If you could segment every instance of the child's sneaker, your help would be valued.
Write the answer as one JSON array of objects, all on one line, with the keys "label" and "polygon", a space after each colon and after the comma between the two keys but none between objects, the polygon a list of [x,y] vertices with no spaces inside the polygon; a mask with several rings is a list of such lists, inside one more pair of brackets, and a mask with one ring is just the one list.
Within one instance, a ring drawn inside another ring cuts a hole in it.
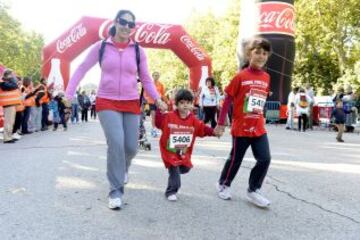
[{"label": "child's sneaker", "polygon": [[262,208],[266,208],[270,206],[270,201],[263,196],[259,190],[258,190],[250,192],[248,190],[247,193],[247,199],[252,203],[257,206]]},{"label": "child's sneaker", "polygon": [[122,203],[121,198],[117,197],[119,198],[112,198],[109,197],[108,201],[109,199],[108,207],[113,210],[116,210],[121,208]]},{"label": "child's sneaker", "polygon": [[177,197],[176,194],[171,194],[173,195],[169,195],[167,198],[168,200],[173,202],[177,201]]},{"label": "child's sneaker", "polygon": [[157,129],[155,129],[157,136],[160,136],[161,135],[161,131]]},{"label": "child's sneaker", "polygon": [[231,193],[231,188],[225,185],[220,185],[218,182],[217,185],[218,195],[221,199],[226,200],[230,200],[232,198]]},{"label": "child's sneaker", "polygon": [[151,131],[151,136],[155,138],[156,136],[157,138],[157,132],[155,128],[154,127]]},{"label": "child's sneaker", "polygon": [[12,137],[12,138],[17,140],[21,139],[21,137],[17,132],[13,134]]}]

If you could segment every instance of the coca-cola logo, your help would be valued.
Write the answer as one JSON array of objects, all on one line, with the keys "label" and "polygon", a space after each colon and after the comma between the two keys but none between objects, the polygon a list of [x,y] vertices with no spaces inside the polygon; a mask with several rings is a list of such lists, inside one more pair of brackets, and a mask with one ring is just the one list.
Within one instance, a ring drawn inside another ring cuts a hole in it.
[{"label": "coca-cola logo", "polygon": [[71,29],[69,35],[68,35],[62,40],[58,40],[56,46],[58,52],[61,53],[65,52],[65,51],[75,43],[81,39],[87,32],[87,31],[85,27],[82,23],[78,25]]},{"label": "coca-cola logo", "polygon": [[105,39],[108,35],[109,30],[113,23],[113,20],[109,19],[110,20],[105,20],[101,25],[99,28],[98,34],[99,34],[100,39]]},{"label": "coca-cola logo", "polygon": [[140,25],[135,33],[134,37],[135,41],[140,43],[143,42],[147,44],[151,43],[154,44],[166,45],[171,39],[171,33],[167,31],[167,30],[174,25],[172,25],[158,24],[147,23]]},{"label": "coca-cola logo", "polygon": [[260,27],[259,32],[264,33],[278,33],[290,35],[294,35],[295,29],[295,15],[294,8],[291,4],[275,2],[265,2],[263,3],[259,3],[260,12],[259,21],[260,21],[259,26]]},{"label": "coca-cola logo", "polygon": [[193,53],[196,58],[200,61],[204,60],[206,57],[203,52],[202,49],[199,48],[188,35],[183,35],[180,39],[181,42],[184,43],[187,48]]}]

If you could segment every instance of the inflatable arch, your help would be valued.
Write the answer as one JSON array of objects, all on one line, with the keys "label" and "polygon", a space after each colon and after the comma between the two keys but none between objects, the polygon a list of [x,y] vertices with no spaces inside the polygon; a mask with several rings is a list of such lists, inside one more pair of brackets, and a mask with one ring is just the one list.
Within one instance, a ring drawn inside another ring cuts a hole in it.
[{"label": "inflatable arch", "polygon": [[[131,34],[131,38],[139,43],[143,47],[166,49],[172,50],[184,63],[189,69],[189,84],[190,88],[196,90],[211,73],[211,60],[207,54],[186,32],[182,26],[178,25],[166,24],[148,23],[138,22]],[[52,79],[57,77],[62,79],[61,83],[63,87],[66,87],[69,80],[70,70],[70,62],[91,45],[96,42],[107,37],[109,29],[113,22],[113,20],[89,17],[82,17],[80,20],[58,38],[43,48],[42,63],[42,76],[48,78],[48,82],[51,83],[60,80]]]}]

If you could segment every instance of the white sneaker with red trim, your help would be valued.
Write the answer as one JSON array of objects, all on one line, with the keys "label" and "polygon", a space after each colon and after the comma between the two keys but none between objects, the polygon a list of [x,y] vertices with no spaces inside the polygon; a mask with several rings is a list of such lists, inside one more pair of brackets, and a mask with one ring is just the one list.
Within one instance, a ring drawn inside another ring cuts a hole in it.
[{"label": "white sneaker with red trim", "polygon": [[218,191],[218,195],[221,199],[226,200],[230,200],[232,197],[231,193],[231,189],[230,187],[225,185],[220,185],[218,182],[216,185]]},{"label": "white sneaker with red trim", "polygon": [[257,206],[262,208],[266,208],[270,206],[270,201],[262,195],[260,191],[258,190],[251,192],[247,191],[247,199],[252,203]]}]

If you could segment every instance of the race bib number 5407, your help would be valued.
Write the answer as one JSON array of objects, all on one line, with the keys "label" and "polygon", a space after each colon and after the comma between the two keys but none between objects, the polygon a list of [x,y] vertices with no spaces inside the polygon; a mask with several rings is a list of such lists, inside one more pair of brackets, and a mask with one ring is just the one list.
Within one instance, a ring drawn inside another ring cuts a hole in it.
[{"label": "race bib number 5407", "polygon": [[266,98],[267,96],[266,92],[259,90],[251,90],[245,103],[245,111],[248,113],[263,114],[263,110],[266,102]]}]

